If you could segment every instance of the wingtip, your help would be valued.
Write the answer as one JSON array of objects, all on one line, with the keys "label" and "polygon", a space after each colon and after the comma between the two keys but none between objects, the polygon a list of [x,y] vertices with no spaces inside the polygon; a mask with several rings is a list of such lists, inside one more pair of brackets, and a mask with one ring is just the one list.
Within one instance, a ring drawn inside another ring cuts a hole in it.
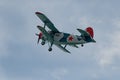
[{"label": "wingtip", "polygon": [[43,14],[40,12],[35,12],[35,14]]},{"label": "wingtip", "polygon": [[41,28],[42,27],[38,25],[37,28]]}]

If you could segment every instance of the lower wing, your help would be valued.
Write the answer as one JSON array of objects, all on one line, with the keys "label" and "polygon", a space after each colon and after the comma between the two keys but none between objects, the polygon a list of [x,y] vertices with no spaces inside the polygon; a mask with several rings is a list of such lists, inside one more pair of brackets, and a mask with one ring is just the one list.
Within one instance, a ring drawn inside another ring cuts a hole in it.
[{"label": "lower wing", "polygon": [[69,51],[62,46],[58,44],[59,45],[55,44],[56,46],[65,52],[70,53],[70,51]]},{"label": "lower wing", "polygon": [[68,45],[76,48],[80,48],[76,45]]}]

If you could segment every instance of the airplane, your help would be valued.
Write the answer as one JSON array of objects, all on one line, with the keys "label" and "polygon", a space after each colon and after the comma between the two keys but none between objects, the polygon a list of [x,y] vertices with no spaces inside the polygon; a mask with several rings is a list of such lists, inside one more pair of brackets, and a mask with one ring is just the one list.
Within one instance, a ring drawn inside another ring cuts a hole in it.
[{"label": "airplane", "polygon": [[[35,34],[38,36],[38,40],[37,43],[39,43],[40,39],[42,40],[41,45],[45,45],[47,41],[49,46],[49,47],[48,51],[52,51],[52,48],[53,44],[57,46],[59,48],[65,52],[69,53],[71,52],[67,50],[66,47],[67,45],[72,46],[76,48],[78,48],[79,43],[82,47],[83,47],[85,43],[89,43],[91,42],[95,43],[96,42],[93,38],[94,36],[94,32],[92,27],[88,27],[84,30],[80,29],[77,29],[79,33],[80,31],[81,35],[75,35],[67,33],[61,32],[57,29],[54,25],[43,13],[39,12],[35,12],[35,13],[41,20],[44,24],[44,25],[43,27],[38,25],[37,27],[41,32],[39,34]],[[45,28],[46,28],[46,25],[50,30],[47,31]]]}]

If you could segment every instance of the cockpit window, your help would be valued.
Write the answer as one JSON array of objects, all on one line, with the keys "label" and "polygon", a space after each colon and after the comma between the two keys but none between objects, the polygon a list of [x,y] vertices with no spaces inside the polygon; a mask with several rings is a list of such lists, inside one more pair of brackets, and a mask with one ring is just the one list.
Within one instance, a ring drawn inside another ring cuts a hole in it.
[{"label": "cockpit window", "polygon": [[60,33],[56,33],[55,36],[60,36]]}]

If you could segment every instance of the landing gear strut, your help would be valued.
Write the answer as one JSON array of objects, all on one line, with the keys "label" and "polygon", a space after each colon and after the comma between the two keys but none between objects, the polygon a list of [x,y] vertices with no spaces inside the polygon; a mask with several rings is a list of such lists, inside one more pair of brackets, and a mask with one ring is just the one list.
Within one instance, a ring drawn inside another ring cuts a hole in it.
[{"label": "landing gear strut", "polygon": [[48,50],[48,51],[52,51],[52,49],[53,41],[50,45],[50,46]]},{"label": "landing gear strut", "polygon": [[66,48],[67,44],[63,47]]}]

